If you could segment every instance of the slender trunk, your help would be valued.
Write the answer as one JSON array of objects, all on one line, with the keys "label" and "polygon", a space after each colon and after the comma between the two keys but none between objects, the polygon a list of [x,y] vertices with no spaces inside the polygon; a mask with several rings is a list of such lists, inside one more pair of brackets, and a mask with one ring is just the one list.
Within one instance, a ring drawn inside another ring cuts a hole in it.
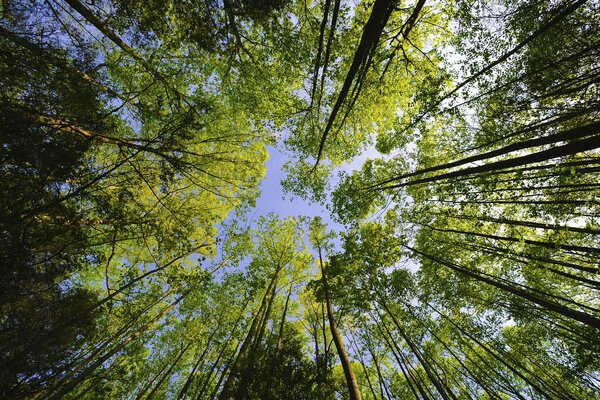
[{"label": "slender trunk", "polygon": [[[388,307],[386,302],[383,299],[381,295],[379,295],[379,298],[383,307],[386,312],[391,318],[398,331],[413,353],[423,368],[426,374],[444,400],[449,398],[448,394],[438,379],[437,374],[431,371],[430,367],[426,361],[422,356],[416,345],[412,341],[404,331],[394,315],[393,314]],[[456,398],[450,390],[449,393],[451,398],[456,399]]]},{"label": "slender trunk", "polygon": [[148,383],[148,385],[137,395],[135,400],[140,400],[144,395],[147,390],[153,385],[157,378],[162,374],[162,375],[159,380],[156,384],[152,389],[146,398],[146,400],[152,399],[154,395],[159,389],[167,378],[170,377],[171,372],[185,353],[194,342],[190,341],[180,352],[176,359],[169,366],[168,370],[163,374],[162,371],[152,380]]},{"label": "slender trunk", "polygon": [[96,87],[98,89],[116,98],[120,99],[124,103],[136,106],[138,105],[130,102],[132,100],[121,94],[99,82],[91,76],[80,70],[66,60],[54,55],[37,44],[33,43],[22,37],[0,26],[0,34],[19,46],[25,48],[34,54],[47,60],[49,63],[80,77],[85,81]]},{"label": "slender trunk", "polygon": [[375,185],[374,190],[381,190],[396,189],[423,183],[436,182],[453,178],[507,169],[545,161],[552,159],[595,149],[600,147],[600,123],[595,123],[579,128],[588,132],[587,135],[593,135],[575,142],[570,142],[566,144],[531,154],[516,157],[511,159],[498,161],[478,166],[470,167],[460,170],[441,174],[429,177],[412,180],[397,184],[387,186]]},{"label": "slender trunk", "polygon": [[[513,192],[527,192],[531,194],[517,195],[520,196],[534,196],[538,197],[543,196],[553,196],[562,195],[568,193],[575,193],[588,192],[596,190],[600,187],[600,184],[596,183],[583,183],[579,184],[566,184],[541,186],[519,187],[496,188],[484,190],[454,192],[447,193],[451,196],[463,196],[478,195],[490,193]],[[566,190],[556,191],[544,194],[538,191],[549,190],[550,189],[570,189]],[[508,182],[514,183],[519,180],[515,179],[513,180],[509,180]],[[548,227],[547,227],[544,229],[553,229]],[[595,234],[600,233],[598,230]],[[539,193],[531,193],[537,191]]]},{"label": "slender trunk", "polygon": [[448,317],[435,308],[431,304],[427,303],[430,308],[431,308],[448,321],[461,332],[467,336],[471,340],[483,349],[495,359],[504,365],[512,372],[515,374],[539,393],[543,396],[547,398],[553,398],[540,387],[517,369],[504,358],[500,356],[486,345],[458,325]]},{"label": "slender trunk", "polygon": [[532,33],[510,50],[483,68],[466,79],[445,95],[441,96],[437,101],[418,117],[405,129],[398,134],[405,134],[407,130],[412,128],[422,121],[425,117],[446,100],[454,95],[465,86],[479,78],[498,65],[517,53],[531,42],[554,27],[562,20],[572,13],[578,8],[587,2],[587,0],[579,0],[568,6],[561,12],[552,18]]},{"label": "slender trunk", "polygon": [[[579,281],[589,287],[600,289],[600,282],[562,271],[556,269],[545,265],[538,265],[531,263],[529,263],[519,258],[526,256],[512,255],[515,254],[506,249],[502,249],[483,246],[466,243],[454,243],[464,247],[497,257],[500,253],[509,254],[502,257],[505,259],[512,260],[531,267],[533,268],[542,269],[572,280],[578,282],[572,282],[577,285]],[[450,242],[442,241],[445,243],[452,243]],[[505,250],[507,251],[500,251]]]},{"label": "slender trunk", "polygon": [[323,47],[325,31],[331,4],[331,0],[326,0],[324,5],[323,16],[320,26],[317,50],[317,53],[315,59],[315,63],[312,82],[312,88],[310,94],[310,108],[312,108],[315,97],[318,80],[320,64],[321,64],[321,56]]},{"label": "slender trunk", "polygon": [[78,136],[101,143],[128,148],[132,150],[152,153],[170,162],[176,163],[180,161],[172,156],[149,145],[137,143],[133,141],[95,132],[72,123],[61,119],[49,117],[24,108],[10,105],[4,105],[3,108],[7,111],[18,115],[32,123],[49,127],[63,132],[69,134]]},{"label": "slender trunk", "polygon": [[[415,378],[411,371],[406,359],[403,356],[401,349],[399,349],[393,338],[389,329],[377,311],[378,319],[374,319],[381,334],[392,353],[411,391],[414,395],[415,399],[419,399],[419,392],[424,400],[428,400],[429,397],[419,382]],[[382,325],[385,330],[385,334],[381,327]]]},{"label": "slender trunk", "polygon": [[269,285],[266,290],[261,302],[259,309],[254,317],[250,328],[241,346],[219,396],[219,400],[229,400],[232,396],[236,379],[244,367],[246,367],[246,361],[252,343],[255,338],[259,323],[260,324],[268,306],[269,298],[272,290],[276,283],[276,279],[282,266],[278,265]]},{"label": "slender trunk", "polygon": [[596,123],[590,125],[574,128],[546,136],[528,140],[521,141],[489,152],[479,154],[456,161],[443,164],[419,170],[392,178],[379,183],[375,186],[380,186],[407,178],[420,175],[427,173],[455,167],[474,162],[485,160],[504,155],[517,151],[544,145],[552,144],[565,141],[570,141],[578,139],[598,133],[600,129],[600,124]]},{"label": "slender trunk", "polygon": [[255,338],[250,351],[244,363],[240,381],[236,394],[236,398],[241,400],[247,397],[246,393],[255,365],[257,352],[262,342],[270,316],[276,293],[278,278],[277,274],[276,274],[274,283],[271,290],[266,310],[263,315],[258,334]]},{"label": "slender trunk", "polygon": [[18,355],[11,359],[6,361],[7,364],[26,356],[26,354],[37,347],[42,345],[51,338],[62,333],[68,328],[79,321],[83,318],[115,297],[141,280],[155,273],[163,270],[188,255],[204,247],[212,245],[213,243],[208,244],[204,243],[204,244],[197,246],[189,252],[180,255],[171,260],[164,265],[146,272],[138,277],[133,279],[118,289],[113,291],[110,295],[97,302],[86,309],[86,310],[67,321],[57,326],[57,328],[52,332],[44,336],[37,339],[35,343],[25,349]]},{"label": "slender trunk", "polygon": [[523,290],[515,288],[502,282],[498,282],[467,268],[451,263],[430,255],[421,252],[409,246],[403,246],[415,253],[431,260],[437,263],[448,267],[467,276],[522,298],[538,305],[547,310],[560,314],[564,316],[578,321],[584,324],[595,328],[600,329],[600,319],[590,314],[572,309],[536,296]]},{"label": "slender trunk", "polygon": [[506,218],[496,218],[488,216],[474,215],[459,215],[435,213],[435,214],[457,219],[476,220],[488,222],[492,222],[502,224],[527,227],[566,232],[571,232],[594,235],[600,235],[600,230],[596,229],[577,227],[565,225],[558,225],[550,223],[542,223],[538,222],[517,220]]},{"label": "slender trunk", "polygon": [[180,94],[158,70],[126,43],[90,10],[82,3],[77,0],[65,0],[65,2],[78,12],[83,17],[126,53],[136,61],[154,77],[154,78],[162,83],[168,96],[168,92],[172,92],[176,97],[178,103],[180,99]]},{"label": "slender trunk", "polygon": [[[275,358],[278,359],[281,346],[281,342],[284,332],[284,327],[290,298],[292,292],[293,282],[291,282],[286,299],[279,328],[279,331],[275,347]],[[270,365],[271,372],[268,377],[267,383],[265,386],[266,388],[265,399],[270,399],[270,395],[273,377],[273,364]]]},{"label": "slender trunk", "polygon": [[[391,399],[392,397],[388,389],[380,367],[378,358],[375,353],[375,351],[371,348],[369,340],[366,340],[367,349],[370,355],[377,372],[379,385],[380,387],[380,391],[382,399],[386,398]],[[385,391],[385,396],[384,394]]]},{"label": "slender trunk", "polygon": [[[321,75],[319,94],[317,104],[317,116],[316,120],[320,122],[320,116],[322,96],[324,91],[325,78],[326,78],[328,69],[331,52],[331,48],[335,34],[341,1],[342,0],[335,0],[332,16],[325,52],[323,64],[323,69]],[[313,101],[312,96],[310,101]]]},{"label": "slender trunk", "polygon": [[377,396],[372,384],[369,374],[368,369],[365,364],[364,360],[362,356],[354,338],[349,338],[352,347],[353,347],[356,354],[358,358],[362,368],[370,390],[374,398],[374,400],[377,400]]},{"label": "slender trunk", "polygon": [[343,339],[338,330],[334,316],[333,308],[330,296],[328,283],[325,272],[320,247],[319,248],[319,263],[322,276],[327,308],[327,312],[330,329],[344,372],[348,388],[349,394],[351,400],[361,400],[361,396],[358,384],[349,359],[348,354],[344,345]]},{"label": "slender trunk", "polygon": [[[414,316],[414,320],[418,321],[420,324],[422,326],[429,331],[432,336],[441,344],[458,363],[463,370],[458,370],[463,376],[471,378],[474,382],[484,390],[486,394],[492,398],[500,399],[500,397],[488,388],[487,385],[480,381],[476,374],[467,367],[463,361],[449,345],[445,342],[428,326],[417,316]],[[466,376],[465,372],[468,374]]]},{"label": "slender trunk", "polygon": [[[195,397],[199,398],[203,395],[206,388],[210,382],[213,373],[220,361],[225,352],[227,345],[232,338],[235,334],[235,329],[239,324],[248,305],[250,301],[250,298],[248,298],[241,309],[232,327],[231,332],[227,339],[223,345],[216,359],[212,365],[210,370],[200,388],[199,393]],[[215,394],[218,389],[219,384],[218,383],[215,389]],[[236,352],[234,350],[234,355]]]},{"label": "slender trunk", "polygon": [[569,245],[549,242],[540,241],[525,239],[521,239],[509,237],[487,234],[475,232],[452,229],[445,229],[433,227],[429,225],[423,225],[430,229],[441,232],[446,232],[481,237],[489,239],[513,242],[521,242],[551,249],[560,249],[588,253],[600,253],[600,248],[596,248],[584,246]]},{"label": "slender trunk", "polygon": [[327,137],[333,126],[333,124],[342,105],[344,103],[356,76],[361,68],[367,68],[364,64],[371,51],[376,48],[380,37],[387,22],[394,9],[394,2],[387,0],[375,0],[368,20],[365,25],[360,41],[354,55],[353,60],[329,117],[325,128],[321,136],[318,152],[316,158],[315,167],[319,164]]},{"label": "slender trunk", "polygon": [[203,362],[206,355],[210,348],[211,343],[214,336],[220,328],[223,317],[225,313],[221,311],[219,319],[215,328],[211,333],[208,339],[205,347],[202,353],[198,356],[198,360],[192,369],[184,385],[180,391],[177,398],[179,400],[184,398],[190,387],[194,379],[196,373],[200,366],[201,362]]},{"label": "slender trunk", "polygon": [[109,359],[120,351],[124,349],[127,345],[147,331],[158,321],[170,312],[185,296],[184,294],[171,304],[155,317],[134,332],[119,344],[99,358],[82,372],[82,373],[66,384],[53,395],[50,398],[50,400],[57,400],[62,398],[73,390],[82,382],[86,379],[100,366]]}]

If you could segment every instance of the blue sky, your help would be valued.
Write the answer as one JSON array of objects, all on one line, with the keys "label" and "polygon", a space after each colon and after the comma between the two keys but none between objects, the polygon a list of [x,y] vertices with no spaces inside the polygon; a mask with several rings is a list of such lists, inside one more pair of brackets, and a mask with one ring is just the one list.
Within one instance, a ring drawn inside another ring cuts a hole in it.
[{"label": "blue sky", "polygon": [[273,212],[284,218],[292,216],[311,216],[309,217],[321,216],[331,229],[338,231],[342,230],[343,226],[333,221],[330,217],[329,211],[322,205],[315,203],[311,203],[296,196],[285,195],[282,187],[280,183],[284,177],[283,166],[289,160],[289,156],[274,146],[268,146],[269,155],[270,157],[266,164],[267,170],[267,174],[261,185],[261,195],[257,201],[255,210],[253,212],[255,218]]},{"label": "blue sky", "polygon": [[[255,209],[250,214],[250,218],[254,219],[272,212],[284,218],[292,216],[307,216],[311,217],[320,216],[330,229],[339,232],[344,230],[344,226],[332,220],[331,215],[324,205],[316,203],[311,203],[296,196],[289,195],[285,195],[282,187],[280,183],[285,176],[283,169],[284,164],[290,159],[290,156],[281,150],[282,144],[281,143],[277,146],[268,146],[268,151],[270,157],[266,164],[267,170],[266,176],[261,185],[261,195],[257,200]],[[381,156],[375,149],[370,147],[362,154],[354,159],[352,162],[335,169],[331,179],[335,186],[337,171],[345,171],[349,172],[355,169],[359,169],[366,159]]]}]

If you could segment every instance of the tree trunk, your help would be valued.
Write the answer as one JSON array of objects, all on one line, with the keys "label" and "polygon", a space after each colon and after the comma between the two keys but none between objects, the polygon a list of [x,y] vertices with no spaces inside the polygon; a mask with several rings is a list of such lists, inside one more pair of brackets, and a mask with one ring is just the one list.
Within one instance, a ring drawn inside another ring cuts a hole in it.
[{"label": "tree trunk", "polygon": [[343,339],[338,330],[334,316],[333,308],[329,292],[329,287],[324,268],[320,246],[319,248],[319,263],[321,271],[326,302],[328,319],[331,333],[343,368],[347,383],[349,394],[351,400],[361,400],[361,396],[357,380],[353,371],[350,360],[343,342]]},{"label": "tree trunk", "polygon": [[504,283],[495,281],[489,278],[469,269],[440,259],[421,252],[409,246],[405,246],[414,253],[429,259],[437,263],[448,267],[456,271],[492,286],[532,302],[550,311],[555,312],[569,318],[580,322],[596,329],[600,329],[600,319],[590,314],[569,308],[564,306],[544,299],[536,296],[523,290],[515,288]]},{"label": "tree trunk", "polygon": [[144,333],[176,306],[185,296],[184,294],[171,304],[155,317],[134,332],[119,344],[99,358],[74,379],[65,385],[53,395],[50,398],[50,400],[57,400],[62,398],[69,393],[92,374],[96,369],[113,356],[124,348],[130,343]]},{"label": "tree trunk", "polygon": [[227,400],[232,397],[235,381],[242,370],[246,367],[245,363],[251,346],[257,331],[259,323],[261,323],[263,315],[265,314],[267,309],[271,292],[276,284],[277,278],[282,265],[278,265],[269,285],[266,290],[261,302],[259,309],[254,317],[250,328],[241,346],[219,396],[219,400]]},{"label": "tree trunk", "polygon": [[517,167],[524,165],[542,162],[552,159],[595,149],[600,147],[600,123],[595,123],[578,128],[587,132],[587,135],[594,135],[575,142],[570,142],[562,146],[558,146],[531,154],[516,157],[511,159],[498,161],[478,166],[471,167],[456,171],[441,174],[425,178],[418,179],[388,186],[374,185],[373,190],[381,190],[396,189],[423,183],[436,182],[448,179]]}]

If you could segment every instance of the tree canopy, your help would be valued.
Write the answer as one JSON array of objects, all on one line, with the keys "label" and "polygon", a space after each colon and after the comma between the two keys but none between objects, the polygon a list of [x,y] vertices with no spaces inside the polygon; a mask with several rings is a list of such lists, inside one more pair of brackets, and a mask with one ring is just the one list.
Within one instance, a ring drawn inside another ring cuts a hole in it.
[{"label": "tree canopy", "polygon": [[[428,0],[225,0],[221,1],[9,0],[0,5],[0,393],[2,399],[426,399],[598,399],[600,388],[600,7],[596,1]],[[256,209],[270,153],[285,154],[280,185],[290,198],[291,218]],[[306,204],[312,204],[322,215],[308,218]]]}]

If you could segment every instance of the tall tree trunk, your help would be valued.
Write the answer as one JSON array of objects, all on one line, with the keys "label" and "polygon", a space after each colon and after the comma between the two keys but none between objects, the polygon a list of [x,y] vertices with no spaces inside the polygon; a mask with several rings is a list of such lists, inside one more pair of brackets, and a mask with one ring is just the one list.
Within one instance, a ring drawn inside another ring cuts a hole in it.
[{"label": "tall tree trunk", "polygon": [[569,308],[564,306],[544,299],[520,289],[515,288],[504,283],[496,281],[479,273],[464,267],[448,262],[437,257],[426,254],[411,247],[405,245],[405,247],[414,253],[429,259],[463,274],[522,298],[538,305],[543,308],[580,322],[591,327],[600,329],[600,319],[590,314]]},{"label": "tall tree trunk", "polygon": [[326,276],[320,247],[318,247],[319,257],[319,264],[321,271],[325,296],[329,326],[344,372],[348,388],[349,394],[351,400],[361,400],[361,396],[359,386],[352,368],[350,360],[343,342],[343,339],[338,330],[334,315],[333,308],[330,296],[328,282]]},{"label": "tall tree trunk", "polygon": [[273,276],[269,285],[266,290],[261,302],[259,309],[254,317],[250,328],[239,350],[219,396],[219,400],[228,400],[232,397],[236,379],[242,370],[246,367],[245,363],[250,349],[257,333],[258,327],[261,322],[264,315],[269,304],[269,299],[271,296],[271,292],[276,284],[277,277],[282,267],[278,263],[276,271]]},{"label": "tall tree trunk", "polygon": [[377,46],[380,37],[386,24],[394,9],[394,2],[389,0],[376,0],[373,6],[368,20],[365,25],[361,39],[354,54],[352,63],[349,69],[329,117],[325,128],[322,133],[316,158],[315,167],[319,164],[327,137],[330,132],[339,111],[345,101],[356,76],[359,72],[361,68],[369,68],[364,64],[369,55]]},{"label": "tall tree trunk", "polygon": [[587,0],[579,0],[568,6],[562,11],[548,21],[532,33],[510,50],[466,79],[445,95],[441,96],[437,101],[418,117],[404,130],[398,134],[405,134],[407,130],[412,128],[420,122],[431,112],[440,105],[447,99],[451,97],[464,87],[485,74],[517,53],[531,42],[557,25],[561,21],[581,6],[587,2]]},{"label": "tall tree trunk", "polygon": [[241,378],[236,393],[236,398],[241,400],[247,397],[246,392],[255,366],[257,352],[262,342],[270,316],[276,293],[278,278],[276,275],[269,298],[267,307],[264,313],[260,327],[250,350],[241,374]]},{"label": "tall tree trunk", "polygon": [[[293,281],[292,281],[289,288],[280,323],[278,336],[275,347],[275,359],[278,359],[281,347],[281,343],[284,331],[284,327],[290,298],[291,296],[293,285]],[[268,380],[265,386],[266,393],[265,394],[265,399],[270,399],[270,395],[273,378],[273,364],[271,364],[270,367],[271,372],[268,376]]]},{"label": "tall tree trunk", "polygon": [[53,395],[50,398],[50,400],[57,400],[62,398],[69,393],[92,374],[96,369],[109,359],[120,351],[124,349],[127,345],[147,331],[158,321],[166,315],[187,295],[183,294],[160,313],[143,326],[139,328],[119,344],[109,351],[100,357],[80,374],[72,380],[66,384]]},{"label": "tall tree trunk", "polygon": [[154,395],[159,389],[167,378],[170,377],[171,372],[188,349],[195,342],[190,341],[180,352],[176,359],[169,366],[168,370],[163,374],[162,374],[162,370],[156,377],[149,382],[143,390],[137,395],[135,400],[139,400],[143,397],[145,393],[152,385],[161,374],[162,375],[156,384],[146,398],[146,400],[152,399]]},{"label": "tall tree trunk", "polygon": [[415,345],[405,332],[398,321],[395,316],[388,307],[380,293],[378,296],[385,311],[391,318],[398,331],[417,359],[423,368],[426,374],[437,390],[444,399],[448,399],[450,398],[457,399],[449,389],[447,394],[446,390],[440,382],[436,372],[432,370],[426,360],[422,356],[417,345]]},{"label": "tall tree trunk", "polygon": [[539,151],[535,153],[504,160],[493,162],[478,166],[470,167],[460,170],[441,174],[429,177],[406,181],[402,183],[385,186],[379,184],[372,186],[373,190],[382,190],[395,189],[423,183],[436,182],[453,178],[507,169],[545,161],[594,149],[600,147],[600,123],[594,123],[578,128],[587,132],[588,137],[575,142],[570,142],[566,144],[548,149]]},{"label": "tall tree trunk", "polygon": [[85,81],[96,87],[98,89],[116,98],[120,99],[124,103],[133,105],[137,107],[139,104],[131,103],[131,99],[130,99],[94,79],[93,77],[81,71],[67,61],[55,55],[36,44],[31,42],[24,38],[0,26],[0,35],[4,36],[17,45],[27,49],[34,54],[46,60],[50,63],[62,69],[80,77]]},{"label": "tall tree trunk", "polygon": [[474,162],[485,160],[496,157],[505,155],[517,151],[550,144],[566,141],[570,141],[583,138],[590,135],[597,134],[600,129],[600,124],[596,123],[589,125],[570,129],[546,136],[528,140],[517,142],[499,149],[479,154],[456,161],[438,165],[433,167],[426,168],[398,176],[379,183],[375,186],[379,186],[407,178],[427,173],[455,167]]},{"label": "tall tree trunk", "polygon": [[181,96],[180,94],[160,72],[145,59],[141,56],[120,37],[114,32],[89,9],[84,4],[77,0],[65,0],[65,2],[78,12],[83,17],[126,53],[136,61],[149,73],[157,80],[161,82],[165,89],[167,96],[169,92],[175,95],[177,104],[178,104]]}]

